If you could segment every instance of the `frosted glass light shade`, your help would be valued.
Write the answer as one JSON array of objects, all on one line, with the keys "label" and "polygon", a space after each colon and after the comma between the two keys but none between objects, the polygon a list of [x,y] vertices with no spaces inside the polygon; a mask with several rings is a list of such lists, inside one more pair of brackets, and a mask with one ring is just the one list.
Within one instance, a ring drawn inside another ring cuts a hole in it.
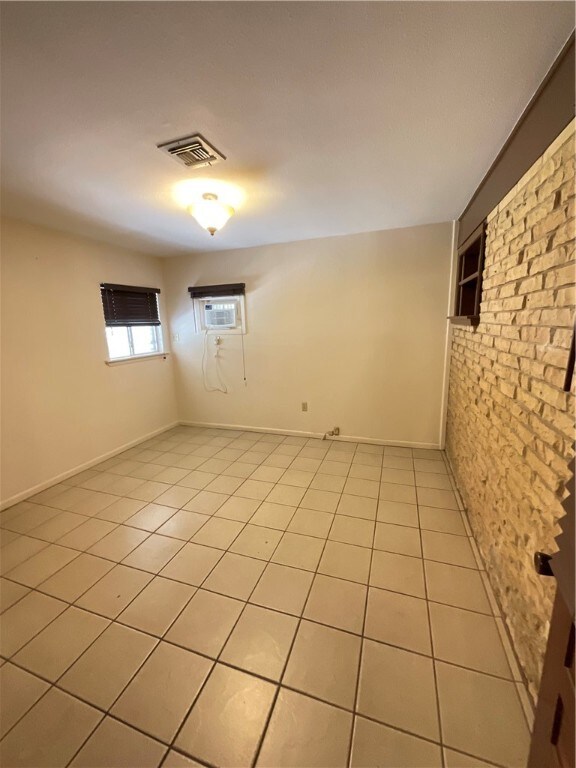
[{"label": "frosted glass light shade", "polygon": [[189,211],[199,224],[209,232],[213,237],[216,231],[220,230],[234,213],[234,209],[230,206],[223,203],[218,199],[217,195],[210,193],[205,193],[202,198],[189,207]]}]

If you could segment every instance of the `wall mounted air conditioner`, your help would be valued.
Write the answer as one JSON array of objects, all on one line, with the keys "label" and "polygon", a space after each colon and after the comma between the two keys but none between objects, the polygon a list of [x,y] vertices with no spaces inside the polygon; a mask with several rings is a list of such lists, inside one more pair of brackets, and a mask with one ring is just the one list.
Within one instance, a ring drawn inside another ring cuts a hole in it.
[{"label": "wall mounted air conditioner", "polygon": [[241,333],[245,333],[244,310],[244,295],[228,296],[193,298],[196,332]]}]

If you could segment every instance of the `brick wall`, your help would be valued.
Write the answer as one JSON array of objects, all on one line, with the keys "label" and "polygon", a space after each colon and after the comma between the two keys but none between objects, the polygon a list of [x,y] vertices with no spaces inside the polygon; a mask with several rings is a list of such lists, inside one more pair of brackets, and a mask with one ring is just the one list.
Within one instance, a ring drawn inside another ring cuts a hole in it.
[{"label": "brick wall", "polygon": [[532,559],[535,551],[554,552],[564,488],[574,436],[574,393],[562,392],[575,313],[574,198],[574,121],[559,137],[488,217],[480,326],[476,328],[453,326],[447,432],[448,455],[493,587],[499,599],[533,696],[537,693],[549,625],[554,586],[553,580],[535,575]]}]

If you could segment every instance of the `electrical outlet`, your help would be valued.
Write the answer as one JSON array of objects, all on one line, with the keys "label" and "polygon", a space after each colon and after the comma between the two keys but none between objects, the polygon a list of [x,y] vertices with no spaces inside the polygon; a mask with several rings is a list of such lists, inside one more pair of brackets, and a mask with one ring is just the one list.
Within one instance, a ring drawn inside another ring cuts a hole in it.
[{"label": "electrical outlet", "polygon": [[172,336],[172,341],[174,342],[178,342],[180,338],[178,333],[173,333]]},{"label": "electrical outlet", "polygon": [[308,403],[306,402],[302,402],[301,404],[301,408],[302,412],[307,412],[308,410]]}]

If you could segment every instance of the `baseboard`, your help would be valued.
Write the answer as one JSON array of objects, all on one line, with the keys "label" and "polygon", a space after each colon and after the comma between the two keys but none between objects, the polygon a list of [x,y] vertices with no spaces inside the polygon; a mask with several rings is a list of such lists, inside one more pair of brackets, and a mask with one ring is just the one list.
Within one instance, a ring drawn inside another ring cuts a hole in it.
[{"label": "baseboard", "polygon": [[180,421],[175,422],[151,432],[82,464],[77,466],[72,469],[60,474],[0,502],[0,511],[32,496],[87,469],[88,469],[133,447],[180,425]]},{"label": "baseboard", "polygon": [[[257,432],[322,439],[326,436],[322,433],[256,426],[190,421],[176,421],[170,424],[151,432],[71,469],[10,497],[0,502],[1,511],[79,473],[165,432],[178,426],[186,426],[219,429],[230,429],[251,432]],[[430,449],[439,449],[439,444],[416,442],[386,440],[361,436],[342,436],[326,437],[326,440],[337,442],[358,442],[378,445]]]},{"label": "baseboard", "polygon": [[359,436],[342,435],[333,437],[326,436],[322,433],[255,426],[189,421],[179,421],[180,425],[185,426],[219,429],[230,429],[251,432],[257,432],[322,439],[337,442],[357,442],[378,445],[428,449],[439,449],[439,443],[412,442],[397,440],[388,440]]},{"label": "baseboard", "polygon": [[308,431],[292,430],[286,430],[273,428],[252,426],[233,424],[216,423],[208,422],[184,421],[180,420],[180,425],[185,426],[218,429],[225,429],[238,430],[250,432],[259,432],[271,434],[278,434],[290,436],[297,436],[311,438],[324,438],[323,433],[317,433]]}]

